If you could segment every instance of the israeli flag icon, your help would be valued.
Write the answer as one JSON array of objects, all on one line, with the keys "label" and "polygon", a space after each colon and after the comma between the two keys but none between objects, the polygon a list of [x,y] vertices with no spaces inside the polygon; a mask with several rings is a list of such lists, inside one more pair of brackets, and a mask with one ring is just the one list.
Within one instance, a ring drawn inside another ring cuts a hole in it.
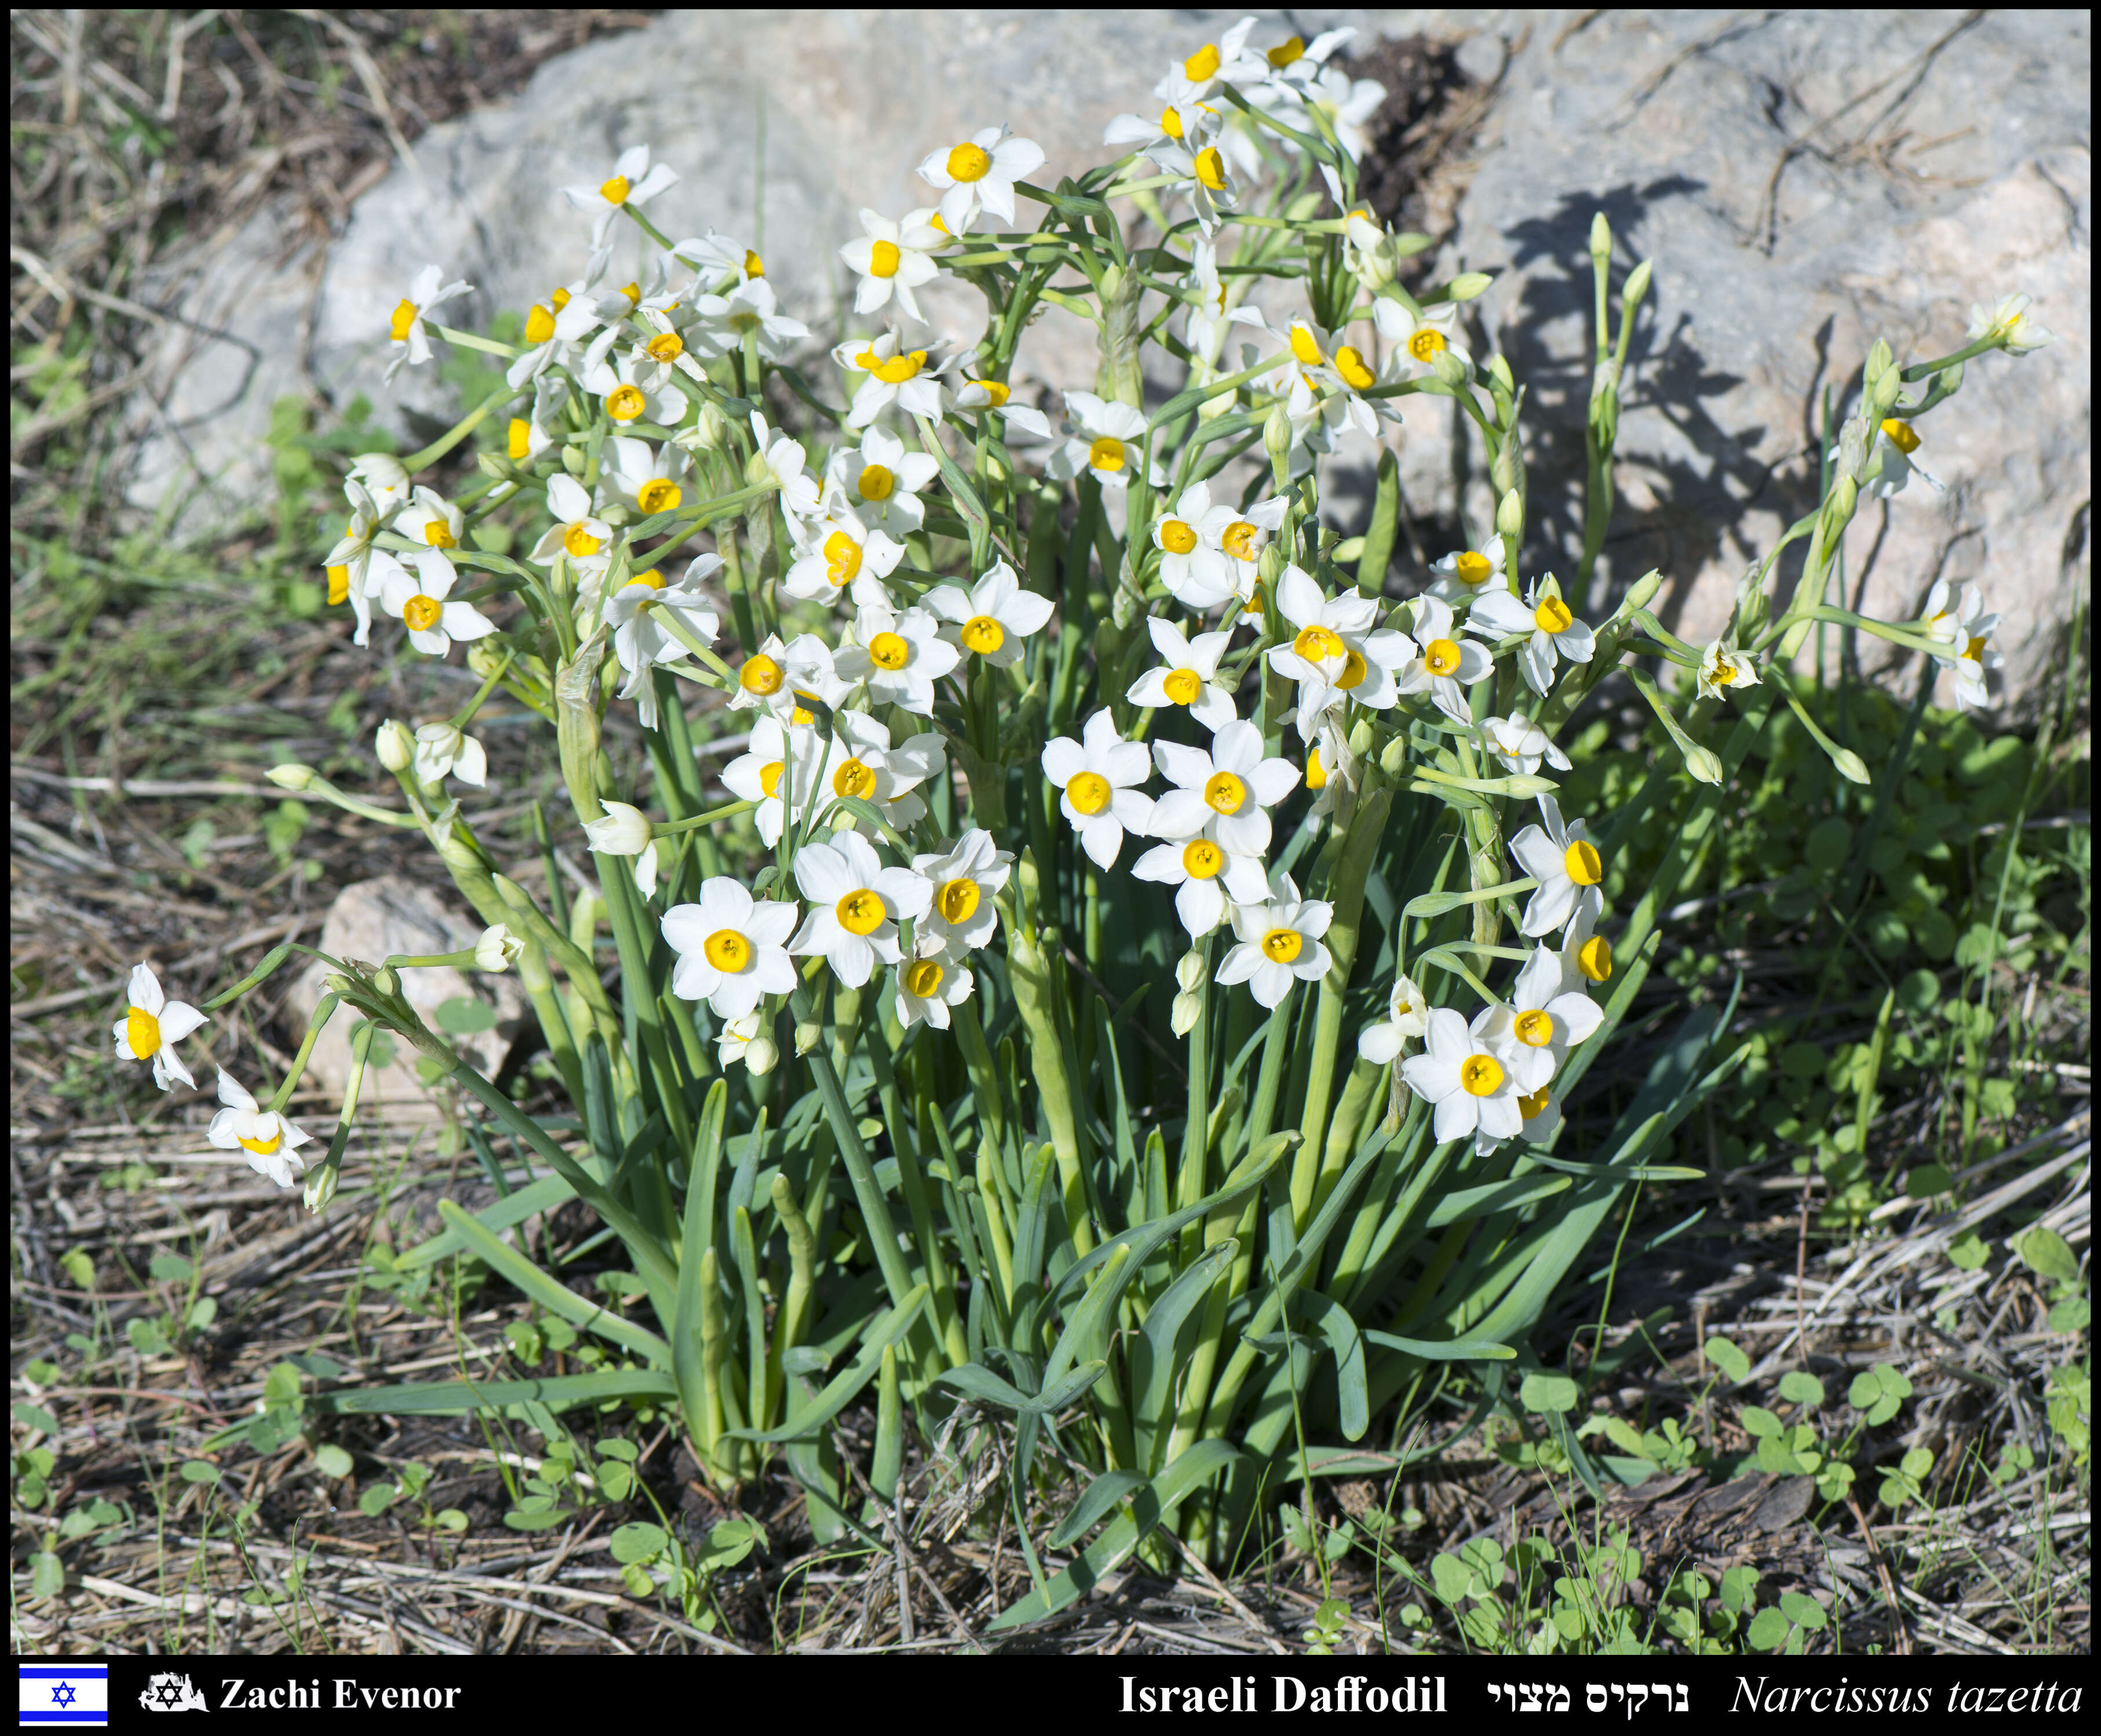
[{"label": "israeli flag icon", "polygon": [[53,1726],[108,1725],[108,1667],[99,1663],[18,1663],[20,1726]]}]

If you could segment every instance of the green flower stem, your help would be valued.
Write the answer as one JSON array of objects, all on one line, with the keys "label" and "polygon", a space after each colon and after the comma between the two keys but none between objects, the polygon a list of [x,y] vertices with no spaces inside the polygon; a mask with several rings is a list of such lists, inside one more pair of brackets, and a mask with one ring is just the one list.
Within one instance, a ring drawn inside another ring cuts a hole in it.
[{"label": "green flower stem", "polygon": [[668,838],[713,825],[753,809],[757,804],[750,801],[740,799],[681,820],[653,824],[651,828],[652,839]]},{"label": "green flower stem", "polygon": [[1025,853],[1017,867],[1022,920],[1006,923],[1009,947],[1009,976],[1015,1002],[1029,1039],[1041,1114],[1050,1132],[1060,1173],[1061,1195],[1075,1249],[1081,1255],[1093,1251],[1096,1238],[1086,1207],[1081,1139],[1066,1043],[1059,1028],[1050,962],[1038,940],[1036,870],[1033,858]]},{"label": "green flower stem", "polygon": [[986,1124],[994,1145],[1003,1146],[1006,1137],[1006,1109],[995,1064],[980,1022],[976,998],[966,999],[953,1011],[952,1023],[962,1047],[978,1114]]},{"label": "green flower stem", "polygon": [[279,1087],[264,1107],[267,1112],[282,1113],[306,1067],[318,1037],[340,1003],[340,997],[334,992],[325,994],[318,1003],[303,1041]]},{"label": "green flower stem", "polygon": [[[830,1057],[820,1043],[806,1056],[839,1154],[845,1164],[885,1286],[895,1306],[903,1306],[915,1286],[900,1249],[896,1224]],[[814,1011],[807,987],[798,984],[790,996],[790,1010],[798,1025],[814,1022]],[[913,1329],[915,1339],[927,1330],[922,1322]]]},{"label": "green flower stem", "polygon": [[1980,355],[2002,347],[2001,334],[1996,327],[1992,331],[1956,352],[1931,361],[1910,365],[1903,370],[1900,378],[1904,383],[1913,383]]},{"label": "green flower stem", "polygon": [[1947,658],[1957,649],[1951,642],[1937,639],[1909,625],[1885,622],[1832,606],[1820,605],[1811,611],[1811,618],[1864,631],[1900,647],[1935,658]]},{"label": "green flower stem", "polygon": [[[452,451],[492,412],[522,395],[522,388],[513,388],[506,383],[428,446],[402,461],[403,467],[413,475]],[[490,349],[506,356],[515,353],[506,347],[493,344],[483,340],[472,340],[468,347]],[[441,334],[455,342],[467,341],[464,335],[440,329]]]},{"label": "green flower stem", "polygon": [[419,814],[408,814],[378,808],[344,793],[326,780],[316,777],[307,786],[303,793],[312,795],[350,813],[377,823],[400,829],[422,829],[426,822]]},{"label": "green flower stem", "polygon": [[671,634],[690,653],[700,659],[734,686],[736,674],[719,654],[687,626],[675,609],[656,612],[657,622]]},{"label": "green flower stem", "polygon": [[929,1306],[935,1317],[935,1335],[941,1343],[949,1366],[956,1366],[971,1360],[962,1322],[955,1311],[955,1282],[949,1273],[935,1231],[917,1145],[917,1131],[900,1096],[887,1043],[879,1038],[869,1043],[868,1051],[899,1171],[900,1185],[913,1222],[914,1243],[925,1266],[925,1278],[930,1291]]},{"label": "green flower stem", "polygon": [[471,700],[451,719],[451,728],[462,729],[471,722],[509,669],[516,655],[515,648],[506,649],[502,662],[488,675]]}]

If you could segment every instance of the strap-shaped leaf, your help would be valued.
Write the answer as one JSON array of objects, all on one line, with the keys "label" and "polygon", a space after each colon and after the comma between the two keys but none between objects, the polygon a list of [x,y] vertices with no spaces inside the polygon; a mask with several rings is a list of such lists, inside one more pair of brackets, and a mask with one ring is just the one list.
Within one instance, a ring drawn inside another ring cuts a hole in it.
[{"label": "strap-shaped leaf", "polygon": [[1237,1449],[1219,1438],[1208,1438],[1194,1443],[1134,1497],[1130,1510],[1110,1523],[1088,1548],[1042,1588],[1024,1596],[989,1624],[988,1632],[1007,1632],[1052,1614],[1077,1601],[1133,1553],[1147,1534],[1173,1513],[1188,1496],[1242,1456]]},{"label": "strap-shaped leaf", "polygon": [[1568,1190],[1572,1184],[1566,1176],[1533,1175],[1476,1188],[1457,1190],[1444,1197],[1426,1219],[1426,1228],[1435,1229],[1458,1222],[1482,1218],[1523,1206]]},{"label": "strap-shaped leaf", "polygon": [[866,1335],[860,1358],[825,1385],[809,1403],[794,1413],[782,1426],[772,1431],[728,1430],[724,1433],[736,1438],[775,1444],[809,1436],[829,1421],[878,1374],[884,1348],[900,1343],[928,1298],[929,1286],[922,1282],[909,1291],[904,1301],[887,1313]]},{"label": "strap-shaped leaf", "polygon": [[727,1109],[728,1083],[718,1078],[704,1101],[696,1140],[695,1160],[688,1185],[672,1336],[671,1366],[675,1375],[682,1411],[689,1430],[698,1430],[707,1411],[702,1337],[702,1271],[711,1242],[714,1180],[719,1162]]},{"label": "strap-shaped leaf", "polygon": [[466,1247],[542,1308],[576,1326],[622,1345],[648,1358],[652,1366],[668,1370],[672,1362],[670,1345],[658,1335],[567,1288],[484,1226],[450,1199],[439,1202],[440,1217],[461,1238]]},{"label": "strap-shaped leaf", "polygon": [[982,1402],[992,1403],[1020,1414],[1042,1415],[1053,1414],[1075,1401],[1099,1380],[1106,1365],[1103,1361],[1089,1361],[1071,1370],[1059,1381],[1031,1397],[976,1363],[967,1363],[941,1373],[936,1380]]},{"label": "strap-shaped leaf", "polygon": [[549,1379],[481,1383],[463,1381],[416,1384],[319,1394],[307,1401],[318,1413],[334,1415],[412,1415],[460,1414],[537,1401],[552,1410],[629,1397],[673,1398],[676,1394],[670,1373],[653,1369],[626,1369]]},{"label": "strap-shaped leaf", "polygon": [[1107,1470],[1095,1478],[1073,1508],[1050,1534],[1047,1540],[1051,1548],[1066,1548],[1082,1536],[1128,1495],[1145,1486],[1147,1479],[1138,1472],[1125,1469]]},{"label": "strap-shaped leaf", "polygon": [[1369,1329],[1362,1335],[1373,1344],[1407,1353],[1429,1361],[1512,1360],[1516,1353],[1511,1347],[1485,1339],[1440,1340],[1420,1340]]},{"label": "strap-shaped leaf", "polygon": [[1355,1322],[1341,1302],[1317,1291],[1306,1293],[1305,1305],[1316,1319],[1335,1360],[1338,1388],[1340,1423],[1346,1438],[1353,1442],[1361,1439],[1368,1428],[1369,1415],[1364,1343]]}]

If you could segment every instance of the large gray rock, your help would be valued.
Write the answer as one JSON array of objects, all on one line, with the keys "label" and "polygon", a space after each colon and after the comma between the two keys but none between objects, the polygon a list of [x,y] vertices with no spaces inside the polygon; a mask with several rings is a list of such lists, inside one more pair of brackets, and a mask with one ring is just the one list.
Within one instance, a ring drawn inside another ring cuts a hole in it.
[{"label": "large gray rock", "polygon": [[1995,11],[1965,27],[1962,14],[1888,10],[1741,13],[1613,11],[1541,20],[1513,63],[1478,148],[1478,170],[1461,210],[1449,263],[1502,274],[1479,305],[1483,322],[1531,390],[1533,499],[1542,523],[1528,560],[1568,570],[1580,547],[1584,418],[1591,373],[1590,222],[1602,208],[1622,239],[1616,280],[1640,257],[1654,256],[1655,283],[1636,336],[1619,436],[1621,495],[1602,570],[1622,583],[1653,566],[1665,575],[1665,622],[1695,641],[1713,636],[1744,567],[1815,501],[1822,390],[1856,390],[1861,358],[1878,335],[1914,361],[1962,346],[1971,305],[2024,290],[2057,343],[2022,359],[1994,355],[1971,364],[1962,393],[1918,424],[1921,462],[1948,485],[1943,498],[1917,481],[1892,501],[1864,506],[1846,582],[1870,614],[1910,616],[1935,576],[1979,579],[2001,613],[2010,689],[2027,689],[2055,653],[2085,578],[2086,517],[2090,491],[2090,20],[2085,11]]},{"label": "large gray rock", "polygon": [[[2012,685],[2028,685],[2071,608],[2090,480],[2086,16],[1998,12],[1954,33],[1957,14],[1634,12],[1548,15],[1437,11],[1293,14],[1300,30],[1353,21],[1371,38],[1421,33],[1466,45],[1461,64],[1480,77],[1499,64],[1498,31],[1515,51],[1474,150],[1474,179],[1440,265],[1502,272],[1475,312],[1527,380],[1536,524],[1524,566],[1571,570],[1579,535],[1592,211],[1606,210],[1631,258],[1653,254],[1656,276],[1623,394],[1621,500],[1601,572],[1614,582],[1660,566],[1672,624],[1697,639],[1719,621],[1741,568],[1807,503],[1815,476],[1812,405],[1827,381],[1846,388],[1876,334],[1917,357],[1959,344],[1971,303],[2024,289],[2059,343],[2026,361],[1987,358],[1957,400],[1924,423],[1923,461],[1949,485],[1944,500],[1921,486],[1864,516],[1865,606],[1905,614],[1935,575],[1984,578],[2002,613]],[[927,152],[1002,119],[1046,148],[1045,180],[1101,161],[1100,127],[1114,113],[1146,109],[1160,73],[1235,13],[927,11],[678,12],[547,63],[518,97],[428,131],[326,249],[280,259],[268,218],[237,237],[201,284],[163,358],[168,414],[143,446],[134,498],[170,507],[192,534],[269,494],[268,405],[315,383],[339,405],[360,392],[421,435],[451,403],[431,368],[382,387],[386,319],[411,276],[429,260],[478,286],[460,323],[529,305],[579,268],[590,227],[555,189],[604,179],[621,148],[644,141],[683,178],[648,209],[674,239],[714,228],[759,247],[785,308],[823,334],[851,308],[851,281],[836,259],[862,205],[895,215],[931,197],[912,170]],[[1417,400],[1396,438],[1413,510],[1483,524],[1488,490],[1442,404]],[[1024,341],[1016,383],[1059,388],[1092,383],[1092,330],[1054,308]],[[939,335],[966,341],[983,327],[983,304],[966,286],[921,292]]]},{"label": "large gray rock", "polygon": [[[437,955],[472,947],[484,926],[426,886],[391,874],[353,884],[338,893],[325,920],[319,949],[336,958],[378,964],[391,955]],[[514,976],[441,966],[400,971],[405,997],[428,1026],[443,1032],[438,1011],[448,1000],[480,1000],[494,1016],[493,1028],[447,1038],[474,1067],[492,1079],[500,1070],[527,1015],[527,1003]],[[387,1066],[366,1068],[360,1100],[394,1105],[427,1103],[431,1092],[416,1075],[417,1050],[396,1038],[394,1058]],[[350,1072],[352,1016],[340,1009],[320,1035],[309,1061],[309,1073],[322,1087],[338,1093],[347,1086]],[[289,1012],[302,1024],[311,1017],[322,995],[330,968],[315,960],[295,982],[289,999]]]}]

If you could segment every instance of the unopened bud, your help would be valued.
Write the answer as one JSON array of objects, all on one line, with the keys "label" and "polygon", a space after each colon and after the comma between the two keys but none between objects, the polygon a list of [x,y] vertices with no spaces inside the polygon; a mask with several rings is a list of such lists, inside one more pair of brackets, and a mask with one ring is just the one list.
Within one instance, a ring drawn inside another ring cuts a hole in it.
[{"label": "unopened bud", "polygon": [[1503,494],[1498,504],[1495,521],[1497,532],[1506,539],[1515,539],[1521,534],[1524,527],[1524,512],[1523,498],[1514,488]]},{"label": "unopened bud", "polygon": [[1714,786],[1721,786],[1724,778],[1724,770],[1719,757],[1705,747],[1695,744],[1687,748],[1684,757],[1687,770],[1696,780]]},{"label": "unopened bud", "polygon": [[1264,445],[1280,488],[1288,475],[1288,463],[1292,444],[1290,424],[1283,404],[1280,403],[1272,407],[1264,421],[1263,431]]},{"label": "unopened bud", "polygon": [[1506,356],[1499,352],[1490,358],[1487,365],[1488,371],[1505,392],[1514,395],[1515,389],[1514,376]]},{"label": "unopened bud", "polygon": [[1652,260],[1643,259],[1639,263],[1630,274],[1622,288],[1622,303],[1626,316],[1630,317],[1633,312],[1644,297],[1650,286],[1652,276]]},{"label": "unopened bud", "polygon": [[1499,781],[1498,790],[1513,798],[1524,799],[1551,793],[1560,786],[1555,780],[1530,774],[1515,774]]},{"label": "unopened bud", "polygon": [[1612,232],[1605,215],[1600,211],[1595,215],[1590,233],[1589,249],[1595,259],[1603,260],[1610,258],[1613,245]]},{"label": "unopened bud", "polygon": [[314,784],[318,775],[312,767],[299,763],[286,763],[272,768],[266,774],[270,782],[290,791],[306,791]]},{"label": "unopened bud", "polygon": [[1201,996],[1192,993],[1180,993],[1174,998],[1170,1010],[1170,1027],[1175,1037],[1185,1037],[1193,1029],[1201,1015],[1203,1003]]},{"label": "unopened bud", "polygon": [[1865,785],[1872,782],[1869,768],[1859,755],[1849,749],[1839,748],[1831,755],[1834,767],[1842,776],[1856,783]]},{"label": "unopened bud", "polygon": [[1407,760],[1407,739],[1404,734],[1397,734],[1382,749],[1379,762],[1382,771],[1388,777],[1397,777],[1405,765]]},{"label": "unopened bud", "polygon": [[1262,550],[1258,558],[1258,575],[1267,595],[1272,591],[1288,564],[1284,550],[1281,545],[1272,543]]},{"label": "unopened bud", "polygon": [[493,635],[474,641],[467,647],[467,666],[477,677],[485,680],[495,676],[504,663],[505,658],[498,638]]},{"label": "unopened bud", "polygon": [[581,478],[587,467],[587,462],[584,453],[580,446],[574,445],[564,445],[560,454],[563,467],[571,476]]},{"label": "unopened bud", "polygon": [[1617,613],[1625,618],[1648,606],[1660,590],[1661,580],[1659,570],[1652,569],[1633,582]]},{"label": "unopened bud", "polygon": [[798,1057],[807,1055],[812,1051],[821,1039],[822,1026],[818,1021],[811,1021],[797,1023],[794,1031],[794,1051]]},{"label": "unopened bud", "polygon": [[1516,485],[1518,461],[1515,441],[1506,440],[1502,442],[1492,466],[1492,479],[1499,494],[1514,489]]},{"label": "unopened bud", "polygon": [[1434,370],[1440,381],[1454,389],[1462,388],[1467,382],[1469,376],[1467,366],[1448,348],[1438,351],[1433,359]]},{"label": "unopened bud", "polygon": [[449,867],[458,871],[477,875],[486,874],[487,869],[480,855],[460,837],[448,829],[436,846],[439,855]]},{"label": "unopened bud", "polygon": [[303,1192],[303,1204],[311,1214],[318,1215],[328,1206],[336,1192],[340,1173],[338,1165],[325,1163],[307,1176]]},{"label": "unopened bud", "polygon": [[1204,981],[1206,974],[1205,961],[1201,954],[1192,950],[1183,955],[1178,962],[1176,968],[1176,979],[1179,989],[1184,993],[1193,993]]},{"label": "unopened bud", "polygon": [[1492,285],[1493,279],[1487,274],[1480,272],[1466,272],[1455,277],[1448,286],[1446,294],[1449,300],[1454,303],[1461,303],[1478,298]]},{"label": "unopened bud", "polygon": [[751,1040],[744,1050],[743,1061],[747,1070],[754,1075],[763,1075],[770,1072],[777,1063],[779,1057],[777,1046],[772,1039],[762,1036]]},{"label": "unopened bud", "polygon": [[515,467],[510,459],[493,452],[483,451],[476,454],[477,466],[483,474],[493,480],[500,481],[510,480],[516,474]]},{"label": "unopened bud", "polygon": [[379,726],[375,736],[375,752],[383,768],[391,773],[399,773],[406,770],[413,761],[416,741],[405,725],[393,719],[387,719]]},{"label": "unopened bud", "polygon": [[773,474],[763,454],[755,453],[747,461],[745,469],[745,480],[746,487],[759,487],[767,482]]},{"label": "unopened bud", "polygon": [[399,990],[399,978],[397,973],[390,968],[383,966],[376,972],[373,979],[373,985],[382,995],[392,996]]},{"label": "unopened bud", "polygon": [[1847,419],[1842,427],[1836,459],[1836,476],[1857,481],[1864,472],[1869,451],[1869,423],[1864,416]]}]

